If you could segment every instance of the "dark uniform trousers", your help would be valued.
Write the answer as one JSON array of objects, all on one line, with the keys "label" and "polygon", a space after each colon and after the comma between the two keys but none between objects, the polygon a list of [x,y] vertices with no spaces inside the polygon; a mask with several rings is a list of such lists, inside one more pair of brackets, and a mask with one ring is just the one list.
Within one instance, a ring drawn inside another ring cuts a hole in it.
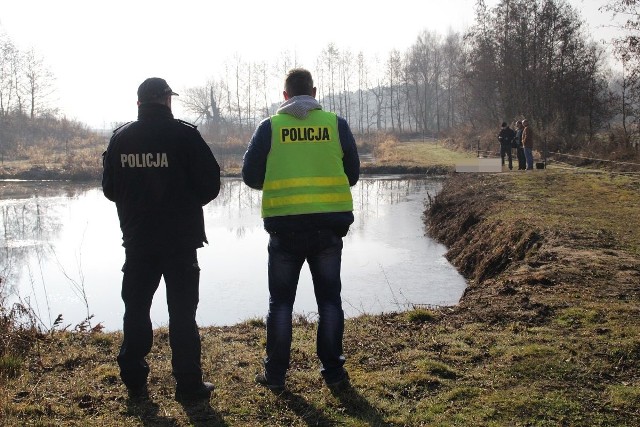
[{"label": "dark uniform trousers", "polygon": [[508,167],[511,171],[512,167],[512,149],[511,142],[507,143],[501,143],[500,147],[500,151],[501,163],[503,167],[505,163],[505,156],[507,157],[508,161]]},{"label": "dark uniform trousers", "polygon": [[166,286],[166,297],[169,315],[169,337],[172,354],[172,371],[177,382],[188,386],[189,383],[200,384],[202,380],[202,373],[200,360],[201,352],[200,336],[196,322],[196,312],[199,299],[199,269],[196,250],[165,250],[157,248],[127,248],[125,263],[123,267],[122,297],[125,307],[123,326],[123,340],[117,360],[120,368],[121,379],[127,387],[132,388],[145,385],[150,368],[145,359],[151,349],[153,341],[153,331],[150,314],[153,297],[163,275]]}]

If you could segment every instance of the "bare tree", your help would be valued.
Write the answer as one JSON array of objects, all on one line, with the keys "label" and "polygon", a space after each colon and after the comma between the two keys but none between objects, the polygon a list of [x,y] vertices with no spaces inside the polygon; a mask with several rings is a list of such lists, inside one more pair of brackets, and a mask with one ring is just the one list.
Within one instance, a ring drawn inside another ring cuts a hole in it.
[{"label": "bare tree", "polygon": [[236,54],[234,59],[235,59],[234,69],[235,93],[235,106],[237,122],[241,132],[243,128],[242,99],[242,88],[243,84],[241,71],[244,67],[243,62],[238,54]]},{"label": "bare tree", "polygon": [[619,37],[614,38],[613,42],[616,48],[616,52],[618,56],[625,59],[627,67],[630,73],[640,73],[640,3],[636,0],[609,0],[600,10],[606,12],[610,12],[615,17],[622,15],[623,19],[622,23],[615,25],[622,33]]},{"label": "bare tree", "polygon": [[402,105],[402,115],[406,123],[405,127],[411,134],[414,131],[413,126],[412,116],[411,112],[413,111],[413,100],[411,96],[411,88],[410,81],[411,77],[408,64],[409,62],[409,52],[405,52],[401,73],[402,73],[402,94],[398,96],[398,105]]},{"label": "bare tree", "polygon": [[[383,83],[383,77],[379,75],[375,77],[376,82],[375,86],[369,87],[369,92],[374,95],[375,108],[371,115],[375,118],[375,128],[378,132],[384,130],[384,126],[383,122],[384,118],[384,112],[383,110],[385,98],[385,87]],[[377,58],[376,59],[376,65],[379,65]],[[380,69],[378,66],[375,68]]]},{"label": "bare tree", "polygon": [[498,105],[499,86],[496,76],[497,56],[499,47],[494,26],[494,18],[483,0],[478,0],[476,6],[476,25],[467,35],[470,46],[468,59],[469,63],[464,76],[469,94],[465,99],[469,103],[465,106],[470,115],[469,119],[472,124],[480,123],[484,126],[490,126],[500,120],[502,114]]},{"label": "bare tree", "polygon": [[212,109],[212,105],[213,97],[209,95],[213,90],[213,82],[208,82],[203,86],[199,87],[187,88],[184,93],[180,98],[180,100],[186,111],[187,111],[195,116],[195,122],[206,122],[212,118],[215,113]]},{"label": "bare tree", "polygon": [[614,88],[610,101],[614,104],[612,110],[620,114],[621,120],[621,124],[625,140],[629,142],[630,136],[630,123],[636,115],[637,107],[634,102],[634,99],[631,93],[633,86],[633,81],[629,77],[629,73],[627,67],[626,60],[622,57],[622,68],[619,74],[614,76],[611,82]]},{"label": "bare tree", "polygon": [[341,52],[339,72],[341,78],[340,103],[339,113],[348,121],[350,121],[351,113],[351,89],[353,62],[353,57],[351,51],[345,50]]},{"label": "bare tree", "polygon": [[[393,49],[389,54],[386,64],[386,74],[389,85],[389,109],[391,120],[391,127],[393,132],[402,130],[399,114],[400,108],[399,103],[397,103],[399,94],[399,87],[402,64],[400,53],[397,49]],[[394,106],[394,102],[396,102],[395,109]]]},{"label": "bare tree", "polygon": [[29,99],[29,117],[34,120],[37,110],[43,112],[47,105],[47,99],[54,91],[54,76],[44,63],[43,59],[32,49],[26,53],[24,60],[24,74],[25,78],[24,87],[25,92]]},{"label": "bare tree", "polygon": [[220,110],[219,101],[222,97],[223,91],[220,83],[214,80],[210,80],[205,86],[199,87],[187,88],[184,93],[180,98],[180,101],[186,110],[195,116],[195,123],[201,123],[207,136],[215,141],[219,141],[221,137],[225,134],[224,121]]},{"label": "bare tree", "polygon": [[321,80],[318,85],[318,86],[323,88],[323,94],[322,98],[329,103],[328,109],[332,111],[338,110],[338,114],[342,114],[336,101],[336,94],[337,90],[336,85],[339,81],[339,74],[340,52],[334,43],[330,43],[321,53],[318,63],[318,70],[320,73]]},{"label": "bare tree", "polygon": [[453,128],[456,124],[456,102],[459,96],[458,93],[459,82],[461,73],[460,69],[462,50],[459,34],[450,32],[445,39],[442,49],[444,66],[444,87],[446,102],[446,110],[445,119],[447,128]]},{"label": "bare tree", "polygon": [[269,98],[270,88],[272,87],[269,74],[269,68],[265,61],[254,65],[254,82],[256,89],[256,95],[259,96],[262,107],[262,116],[266,117],[270,115],[270,107],[271,101]]},{"label": "bare tree", "polygon": [[365,117],[368,117],[368,73],[366,61],[363,53],[361,51],[357,57],[357,79],[358,101],[357,105],[358,110],[357,115],[357,128],[361,134],[364,134]]},{"label": "bare tree", "polygon": [[13,99],[19,95],[16,92],[16,79],[20,76],[21,68],[20,64],[21,58],[21,54],[7,35],[0,32],[0,115],[7,116],[14,108],[19,109],[20,103],[15,108],[13,105]]},{"label": "bare tree", "polygon": [[[629,122],[636,124],[634,133],[638,132],[640,116],[640,4],[637,0],[610,0],[607,4],[601,7],[601,11],[611,13],[614,18],[622,15],[622,22],[614,25],[620,31],[620,35],[612,39],[615,55],[622,64],[622,75],[617,79],[620,86],[620,107],[614,108],[620,112],[626,143],[631,143]],[[636,142],[636,150],[640,146]]]},{"label": "bare tree", "polygon": [[433,120],[437,115],[437,108],[436,97],[438,81],[436,67],[438,63],[436,59],[436,51],[439,49],[438,44],[439,40],[436,34],[431,32],[423,31],[418,37],[414,45],[410,48],[407,61],[407,79],[412,87],[409,96],[414,96],[414,101],[412,104],[415,108],[413,113],[417,128],[420,131],[424,134],[434,127]]}]

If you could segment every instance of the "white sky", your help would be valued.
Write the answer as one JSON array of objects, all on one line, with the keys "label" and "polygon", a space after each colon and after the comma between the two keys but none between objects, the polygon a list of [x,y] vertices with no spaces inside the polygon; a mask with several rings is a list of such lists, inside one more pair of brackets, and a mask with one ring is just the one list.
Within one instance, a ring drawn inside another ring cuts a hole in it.
[{"label": "white sky", "polygon": [[[414,43],[419,33],[425,29],[445,36],[449,29],[462,31],[473,23],[475,0],[398,0],[374,2],[361,0],[326,0],[316,3],[245,0],[224,3],[212,0],[113,0],[101,2],[89,0],[0,0],[0,29],[23,51],[34,47],[56,77],[56,104],[68,118],[79,120],[95,128],[111,128],[113,123],[136,119],[136,88],[148,76],[164,77],[178,94],[188,87],[203,86],[209,78],[218,77],[222,64],[233,60],[236,54],[245,62],[265,61],[271,65],[285,51],[295,52],[302,66],[313,69],[315,59],[331,41],[341,50],[349,49],[355,54],[361,51],[372,58],[376,53],[383,58],[394,48],[403,51]],[[607,0],[569,0],[591,26],[594,38],[604,37],[602,25],[608,24],[609,16],[600,14],[597,9]],[[173,103],[176,117],[182,116],[178,103]],[[494,6],[499,0],[485,0],[488,6]]]}]

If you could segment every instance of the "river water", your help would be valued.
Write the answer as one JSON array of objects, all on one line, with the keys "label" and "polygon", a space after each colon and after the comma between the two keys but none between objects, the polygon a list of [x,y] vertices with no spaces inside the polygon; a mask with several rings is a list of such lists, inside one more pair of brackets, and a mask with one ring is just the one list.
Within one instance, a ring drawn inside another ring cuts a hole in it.
[{"label": "river water", "polygon": [[[103,196],[100,188],[94,184],[0,181],[0,211],[3,229],[0,238],[0,291],[4,293],[5,303],[20,303],[31,308],[44,328],[51,328],[59,314],[63,319],[56,327],[73,328],[88,318],[91,326],[101,323],[108,332],[121,329],[123,307],[120,297],[121,272],[124,256],[115,205]],[[422,219],[426,199],[435,195],[442,185],[439,179],[398,177],[364,177],[353,189],[355,222],[344,241],[342,276],[344,309],[347,316],[399,311],[422,305],[456,305],[467,283],[444,257],[445,247],[426,236]],[[220,196],[204,208],[206,231],[210,244],[197,252],[201,269],[200,300],[197,318],[200,326],[229,325],[253,318],[262,318],[266,315],[268,299],[267,280],[267,234],[262,227],[260,215],[260,192],[248,188],[238,178],[224,179]],[[308,268],[305,263],[300,279],[294,312],[315,319],[316,307]],[[164,286],[162,282],[152,305],[153,326],[165,326],[168,321]]]}]

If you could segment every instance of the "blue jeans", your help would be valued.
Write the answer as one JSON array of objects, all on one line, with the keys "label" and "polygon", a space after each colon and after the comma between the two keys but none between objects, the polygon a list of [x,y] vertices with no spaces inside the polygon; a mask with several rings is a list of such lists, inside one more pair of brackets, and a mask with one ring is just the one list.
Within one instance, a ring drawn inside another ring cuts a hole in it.
[{"label": "blue jeans", "polygon": [[292,335],[292,314],[300,272],[305,259],[309,266],[312,277],[319,318],[317,333],[317,354],[322,365],[321,373],[326,382],[331,383],[342,379],[345,373],[342,341],[344,329],[344,316],[341,300],[341,283],[340,274],[343,239],[331,230],[320,230],[307,232],[276,234],[271,234],[268,247],[269,312],[267,318],[267,332],[266,355],[264,362],[266,379],[273,384],[284,385],[286,372],[289,366]]},{"label": "blue jeans", "polygon": [[526,167],[528,170],[532,170],[533,168],[533,158],[532,149],[530,148],[525,147],[524,150],[524,152],[526,160]]},{"label": "blue jeans", "polygon": [[122,297],[125,307],[123,323],[123,340],[117,359],[120,369],[120,376],[125,385],[131,389],[146,384],[149,368],[145,358],[151,350],[153,339],[153,332],[150,313],[153,297],[163,275],[166,283],[166,296],[169,314],[169,341],[172,352],[172,370],[177,382],[187,385],[202,383],[200,335],[196,321],[196,312],[199,299],[199,279],[200,271],[197,261],[196,250],[172,251],[153,249],[127,249],[125,264],[123,268]]}]

